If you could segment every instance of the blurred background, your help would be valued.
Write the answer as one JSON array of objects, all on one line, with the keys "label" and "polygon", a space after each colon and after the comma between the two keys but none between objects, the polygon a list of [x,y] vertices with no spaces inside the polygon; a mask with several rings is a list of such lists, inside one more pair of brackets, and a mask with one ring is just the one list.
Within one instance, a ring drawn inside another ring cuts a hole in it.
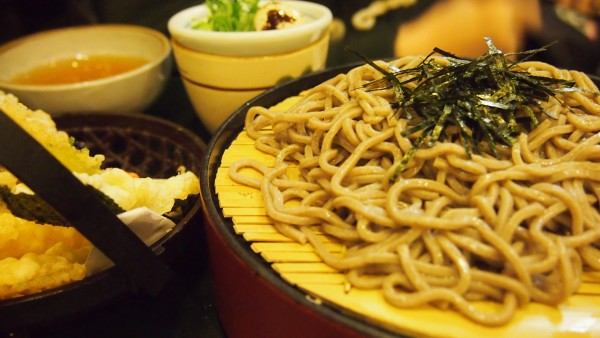
[{"label": "blurred background", "polygon": [[[559,42],[547,52],[537,55],[538,59],[560,67],[580,70],[592,74],[600,74],[600,53],[599,26],[600,0],[370,0],[322,0],[317,2],[328,6],[334,12],[333,38],[329,52],[328,67],[358,61],[355,56],[345,51],[343,47],[348,46],[372,58],[387,58],[410,54],[426,54],[435,46],[460,56],[475,57],[488,50],[482,36],[490,36],[498,48],[506,52],[537,48],[554,41]],[[124,23],[141,25],[156,29],[168,35],[166,26],[169,18],[178,11],[203,2],[196,0],[121,0],[117,1],[101,0],[0,0],[0,43],[35,32],[60,27],[101,23]]]}]

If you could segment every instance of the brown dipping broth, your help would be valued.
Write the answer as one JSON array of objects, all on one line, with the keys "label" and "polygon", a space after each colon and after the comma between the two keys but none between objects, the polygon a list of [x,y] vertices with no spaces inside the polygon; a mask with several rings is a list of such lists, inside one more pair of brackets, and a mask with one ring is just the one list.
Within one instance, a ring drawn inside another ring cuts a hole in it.
[{"label": "brown dipping broth", "polygon": [[145,64],[149,61],[141,57],[134,56],[114,55],[76,55],[75,57],[56,61],[36,67],[11,79],[11,83],[27,85],[54,85],[75,83],[95,80],[127,72]]}]

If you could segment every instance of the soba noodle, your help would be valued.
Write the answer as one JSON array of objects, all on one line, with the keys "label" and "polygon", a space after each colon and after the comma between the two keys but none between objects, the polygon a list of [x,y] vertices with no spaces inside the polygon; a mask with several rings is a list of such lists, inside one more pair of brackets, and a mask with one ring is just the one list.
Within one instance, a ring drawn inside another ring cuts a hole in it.
[{"label": "soba noodle", "polygon": [[372,29],[375,25],[378,17],[384,15],[390,11],[400,8],[413,6],[418,0],[373,0],[368,6],[357,11],[352,17],[352,24],[355,29],[364,31]]},{"label": "soba noodle", "polygon": [[[580,72],[563,70],[538,62],[524,62],[519,65],[533,74],[572,80],[584,91],[557,94],[557,99],[543,104],[557,114],[555,119],[539,113],[540,124],[528,134],[521,134],[513,146],[498,146],[499,159],[485,154],[467,157],[461,142],[438,142],[430,147],[417,150],[413,159],[393,184],[389,180],[398,162],[410,149],[415,137],[401,135],[408,123],[391,106],[393,90],[367,91],[362,86],[383,76],[370,66],[364,65],[337,76],[303,93],[302,98],[287,111],[276,111],[253,106],[246,115],[245,130],[255,140],[257,148],[276,157],[273,167],[267,167],[251,159],[235,162],[230,169],[230,176],[234,181],[261,189],[267,214],[282,233],[301,243],[310,243],[325,263],[346,274],[348,282],[355,288],[381,289],[386,300],[395,306],[409,308],[427,305],[456,310],[471,320],[486,325],[501,325],[510,321],[517,308],[531,302],[557,305],[576,291],[581,283],[582,270],[600,270],[600,205],[600,98],[594,94],[598,89],[589,78]],[[348,246],[342,257],[329,251],[316,233],[325,234]],[[404,57],[389,63],[401,69],[419,64],[421,57]],[[481,300],[499,303],[496,312],[479,311],[475,302]],[[239,171],[248,167],[263,173],[260,180],[246,177]],[[299,178],[288,177],[287,169],[289,165],[298,166]],[[390,64],[378,62],[384,68]]]}]

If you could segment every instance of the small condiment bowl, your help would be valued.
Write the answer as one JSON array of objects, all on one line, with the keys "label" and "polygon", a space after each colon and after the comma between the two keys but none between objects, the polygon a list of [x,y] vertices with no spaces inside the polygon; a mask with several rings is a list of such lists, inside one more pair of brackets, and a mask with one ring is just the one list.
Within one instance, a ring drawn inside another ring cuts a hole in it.
[{"label": "small condiment bowl", "polygon": [[329,43],[329,35],[327,34],[319,40],[304,48],[287,53],[265,56],[241,57],[213,55],[190,50],[173,41],[173,51],[185,89],[197,115],[208,131],[213,134],[229,115],[243,104],[269,88],[309,73],[322,70],[326,63]]},{"label": "small condiment bowl", "polygon": [[[166,36],[158,31],[140,26],[128,25],[105,24],[64,28],[42,32],[23,37],[0,46],[0,89],[16,96],[31,109],[42,109],[50,114],[69,113],[132,113],[143,112],[162,92],[172,68],[171,46]],[[13,83],[16,77],[44,65],[81,56],[102,56],[135,57],[145,59],[145,63],[130,70],[101,78],[72,83],[56,84],[23,84]]]},{"label": "small condiment bowl", "polygon": [[182,76],[198,84],[224,89],[265,89],[303,75],[322,69],[326,62],[330,36],[326,34],[315,42],[289,52],[260,56],[228,56],[199,52],[187,48],[176,41],[172,39],[172,47],[178,69]]},{"label": "small condiment bowl", "polygon": [[183,46],[192,50],[212,54],[232,56],[249,56],[270,55],[290,52],[304,47],[319,40],[329,29],[332,19],[332,12],[325,6],[307,1],[288,0],[278,2],[300,12],[308,21],[301,24],[282,29],[253,32],[220,32],[190,29],[190,24],[193,19],[207,18],[210,14],[208,7],[204,4],[185,9],[172,16],[168,23],[168,30],[172,37]]},{"label": "small condiment bowl", "polygon": [[265,89],[227,89],[227,90],[201,85],[193,82],[185,78],[182,78],[183,84],[192,105],[206,130],[213,134],[217,129],[225,120],[228,116],[246,102],[258,95],[262,93]]},{"label": "small condiment bowl", "polygon": [[192,20],[208,16],[209,12],[205,5],[195,6],[175,14],[169,21],[169,29],[174,57],[188,95],[198,116],[208,131],[212,133],[240,106],[265,90],[312,72],[320,71],[325,67],[329,48],[330,26],[332,19],[332,12],[326,7],[312,2],[291,0],[276,2],[299,12],[305,20],[296,25],[282,29],[244,32],[218,32],[194,29],[190,27]]}]

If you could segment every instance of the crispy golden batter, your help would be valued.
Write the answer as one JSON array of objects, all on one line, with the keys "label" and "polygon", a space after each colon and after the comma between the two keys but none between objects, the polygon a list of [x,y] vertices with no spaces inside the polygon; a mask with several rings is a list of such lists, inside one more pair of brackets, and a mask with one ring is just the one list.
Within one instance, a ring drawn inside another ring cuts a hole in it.
[{"label": "crispy golden batter", "polygon": [[89,241],[82,236],[76,229],[71,227],[55,226],[44,224],[40,224],[13,216],[8,211],[0,212],[0,259],[4,259],[10,257],[21,257],[28,253],[43,254],[56,245],[61,244],[72,250],[76,250],[90,246]]},{"label": "crispy golden batter", "polygon": [[0,260],[0,299],[6,299],[39,292],[63,285],[75,281],[85,278],[85,267],[83,263],[89,249],[75,250],[62,243],[58,243],[42,254],[28,253],[19,258],[9,257]]},{"label": "crispy golden batter", "polygon": [[41,110],[33,111],[18,101],[16,97],[10,94],[6,94],[0,91],[0,107],[10,117],[38,141],[64,165],[72,171],[92,174],[100,171],[100,167],[104,159],[103,155],[90,156],[88,149],[78,149],[72,145],[69,139],[69,135],[62,131],[58,131],[55,124],[50,115]]}]

